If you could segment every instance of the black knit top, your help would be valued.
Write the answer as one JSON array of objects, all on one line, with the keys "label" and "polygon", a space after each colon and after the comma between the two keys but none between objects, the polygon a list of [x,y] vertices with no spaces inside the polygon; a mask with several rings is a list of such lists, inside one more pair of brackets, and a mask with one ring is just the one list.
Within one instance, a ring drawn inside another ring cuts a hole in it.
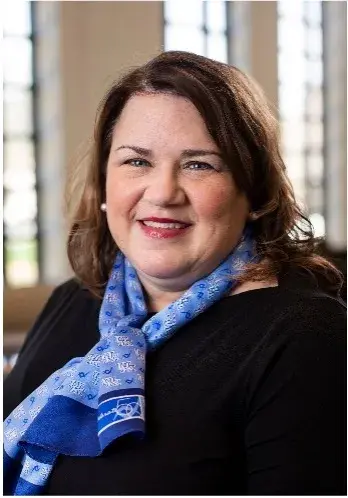
[{"label": "black knit top", "polygon": [[[249,291],[223,299],[181,329],[157,351],[148,354],[146,368],[146,438],[140,442],[126,437],[115,442],[102,457],[93,458],[60,456],[46,488],[47,494],[60,495],[305,495],[346,495],[346,310],[342,302],[315,289],[312,282],[296,273],[280,279],[279,287]],[[53,372],[73,357],[85,355],[98,340],[98,314],[100,303],[72,280],[56,289],[27,337],[15,367],[6,380],[4,387],[4,417]]]}]

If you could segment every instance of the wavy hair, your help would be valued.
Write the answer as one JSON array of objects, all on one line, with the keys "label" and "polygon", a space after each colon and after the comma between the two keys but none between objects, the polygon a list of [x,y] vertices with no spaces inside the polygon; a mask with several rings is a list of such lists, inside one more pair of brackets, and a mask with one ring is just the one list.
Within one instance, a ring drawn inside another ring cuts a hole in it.
[{"label": "wavy hair", "polygon": [[74,167],[68,179],[66,192],[67,210],[70,227],[67,246],[68,258],[77,278],[96,296],[101,297],[118,248],[109,231],[105,215],[99,208],[105,200],[106,168],[114,126],[127,101],[135,94],[162,92],[184,97],[193,103],[205,121],[208,130],[221,152],[224,160],[231,170],[237,188],[246,194],[253,213],[252,220],[257,252],[262,257],[259,263],[249,265],[239,279],[241,283],[249,280],[258,281],[276,277],[282,271],[295,266],[307,270],[319,280],[329,285],[331,290],[338,291],[342,284],[342,276],[334,265],[317,253],[317,246],[320,241],[314,237],[312,225],[297,202],[280,153],[278,123],[261,89],[251,78],[233,66],[221,63],[189,52],[170,51],[162,53],[140,67],[131,70],[112,86],[100,104],[95,123],[94,137],[86,160]]}]

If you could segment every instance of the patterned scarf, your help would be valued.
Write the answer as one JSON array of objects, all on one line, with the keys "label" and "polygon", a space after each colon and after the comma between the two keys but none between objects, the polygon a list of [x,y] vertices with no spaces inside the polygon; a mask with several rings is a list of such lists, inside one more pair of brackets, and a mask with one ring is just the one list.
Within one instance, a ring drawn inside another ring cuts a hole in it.
[{"label": "patterned scarf", "polygon": [[144,397],[145,358],[147,350],[156,348],[172,337],[176,331],[230,292],[235,284],[234,278],[242,271],[246,263],[256,259],[254,252],[254,242],[246,229],[240,241],[233,251],[211,274],[197,281],[177,300],[147,320],[148,314],[141,286],[135,270],[122,253],[118,253],[107,285],[99,316],[100,341],[83,357],[75,358],[54,373],[19,405],[4,421],[4,493],[16,495],[37,495],[42,493],[59,454],[73,456],[99,456],[107,446],[117,438],[130,433],[139,438],[145,434]]}]

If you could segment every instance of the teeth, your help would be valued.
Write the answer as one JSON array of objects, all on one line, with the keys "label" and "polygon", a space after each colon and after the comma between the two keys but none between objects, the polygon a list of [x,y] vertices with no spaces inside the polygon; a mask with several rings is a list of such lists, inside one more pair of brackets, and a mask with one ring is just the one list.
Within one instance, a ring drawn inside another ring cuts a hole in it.
[{"label": "teeth", "polygon": [[147,226],[148,226],[156,228],[162,228],[173,229],[182,228],[185,226],[179,223],[165,223],[150,221],[143,221],[143,223]]}]

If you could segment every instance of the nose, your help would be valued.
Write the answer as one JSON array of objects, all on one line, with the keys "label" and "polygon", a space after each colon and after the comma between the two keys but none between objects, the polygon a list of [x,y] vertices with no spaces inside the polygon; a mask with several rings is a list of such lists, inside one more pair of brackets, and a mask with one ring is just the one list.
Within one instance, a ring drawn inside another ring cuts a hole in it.
[{"label": "nose", "polygon": [[152,204],[158,206],[178,205],[185,202],[185,193],[178,176],[178,173],[169,168],[159,168],[154,168],[153,173],[148,176],[148,183],[144,194],[143,199]]}]

